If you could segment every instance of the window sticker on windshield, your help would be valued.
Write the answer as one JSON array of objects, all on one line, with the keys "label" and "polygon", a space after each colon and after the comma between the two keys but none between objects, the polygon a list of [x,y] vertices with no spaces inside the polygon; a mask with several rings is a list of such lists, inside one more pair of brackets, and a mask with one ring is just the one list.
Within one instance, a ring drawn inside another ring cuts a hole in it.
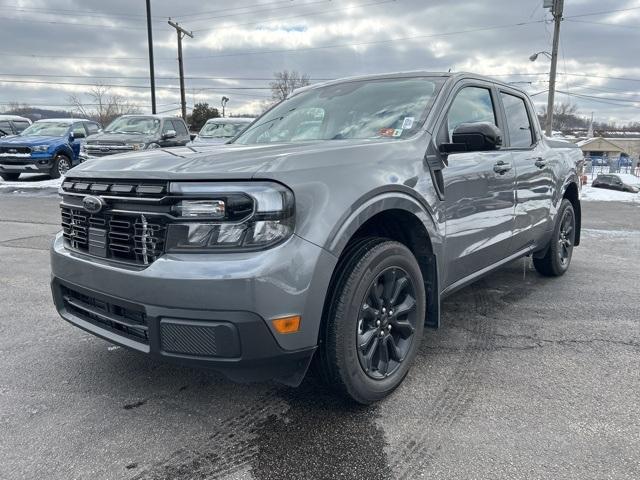
[{"label": "window sticker on windshield", "polygon": [[393,137],[401,137],[403,132],[403,129],[395,129],[393,133]]},{"label": "window sticker on windshield", "polygon": [[395,129],[391,128],[383,128],[379,130],[379,135],[383,137],[393,137],[394,135]]},{"label": "window sticker on windshield", "polygon": [[402,129],[411,129],[413,126],[415,119],[414,117],[405,117],[402,125]]}]

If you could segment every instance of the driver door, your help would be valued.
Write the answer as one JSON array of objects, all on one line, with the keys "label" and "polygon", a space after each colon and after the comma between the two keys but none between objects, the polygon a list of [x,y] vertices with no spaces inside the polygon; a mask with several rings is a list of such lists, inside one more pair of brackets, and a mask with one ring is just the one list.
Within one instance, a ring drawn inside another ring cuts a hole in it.
[{"label": "driver door", "polygon": [[[511,154],[507,151],[494,150],[469,152],[448,153],[448,166],[442,171],[444,183],[445,243],[446,260],[449,266],[445,281],[448,286],[507,257],[512,253],[509,248],[514,222],[516,170],[511,167]],[[490,84],[466,83],[456,91],[438,131],[437,140],[438,145],[451,142],[452,131],[459,125],[465,123],[489,122],[500,127],[495,91]]]},{"label": "driver door", "polygon": [[71,137],[73,138],[70,144],[71,148],[73,152],[73,157],[72,162],[75,162],[79,157],[82,145],[86,140],[87,133],[83,123],[79,122],[78,123],[74,123],[71,129]]}]

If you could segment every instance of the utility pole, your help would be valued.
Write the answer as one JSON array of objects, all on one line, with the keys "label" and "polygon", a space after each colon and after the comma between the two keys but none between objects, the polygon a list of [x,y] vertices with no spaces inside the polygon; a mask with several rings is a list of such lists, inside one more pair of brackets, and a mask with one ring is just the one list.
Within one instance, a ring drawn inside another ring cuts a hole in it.
[{"label": "utility pole", "polygon": [[551,9],[554,20],[554,32],[551,59],[550,75],[549,80],[549,90],[547,111],[546,126],[545,133],[549,138],[552,134],[553,118],[555,96],[556,78],[559,42],[560,28],[563,14],[564,0],[554,0]]},{"label": "utility pole", "polygon": [[178,42],[178,54],[179,74],[180,80],[181,102],[182,116],[186,123],[187,118],[186,107],[186,97],[184,81],[184,73],[182,49],[182,40],[186,35],[193,39],[193,33],[188,31],[181,27],[178,23],[173,21],[169,18],[168,24],[176,29]]},{"label": "utility pole", "polygon": [[149,56],[150,70],[151,104],[152,102],[152,113],[156,115],[156,103],[155,80],[154,62],[153,43],[152,27],[151,4],[151,0],[146,0],[147,23]]}]

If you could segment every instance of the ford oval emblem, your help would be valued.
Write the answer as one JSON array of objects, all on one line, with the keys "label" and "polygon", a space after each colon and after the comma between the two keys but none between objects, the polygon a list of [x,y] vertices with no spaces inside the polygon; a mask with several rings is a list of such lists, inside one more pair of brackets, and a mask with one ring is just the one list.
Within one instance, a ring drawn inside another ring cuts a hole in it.
[{"label": "ford oval emblem", "polygon": [[99,197],[93,196],[86,196],[82,201],[83,208],[90,214],[97,214],[102,210],[105,205],[105,203],[103,199]]}]

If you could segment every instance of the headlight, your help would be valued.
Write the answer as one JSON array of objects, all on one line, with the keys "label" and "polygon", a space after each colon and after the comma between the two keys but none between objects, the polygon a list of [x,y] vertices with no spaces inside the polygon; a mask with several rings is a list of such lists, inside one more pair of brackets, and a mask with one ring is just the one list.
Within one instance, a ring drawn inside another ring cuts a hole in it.
[{"label": "headlight", "polygon": [[47,152],[49,148],[49,145],[38,145],[40,146],[35,146],[31,148],[31,151],[34,153],[38,153]]},{"label": "headlight", "polygon": [[137,144],[132,144],[133,150],[141,150],[145,149],[146,145],[145,143],[135,143]]},{"label": "headlight", "polygon": [[242,250],[256,250],[273,246],[287,239],[293,234],[295,206],[293,193],[282,185],[264,182],[239,183],[235,184],[195,182],[177,182],[170,185],[170,194],[182,197],[173,207],[173,214],[179,218],[178,223],[169,224],[166,243],[166,252],[209,251],[226,249],[235,251]]},{"label": "headlight", "polygon": [[160,148],[160,145],[156,143],[151,143],[145,148],[148,149],[155,149]]}]

